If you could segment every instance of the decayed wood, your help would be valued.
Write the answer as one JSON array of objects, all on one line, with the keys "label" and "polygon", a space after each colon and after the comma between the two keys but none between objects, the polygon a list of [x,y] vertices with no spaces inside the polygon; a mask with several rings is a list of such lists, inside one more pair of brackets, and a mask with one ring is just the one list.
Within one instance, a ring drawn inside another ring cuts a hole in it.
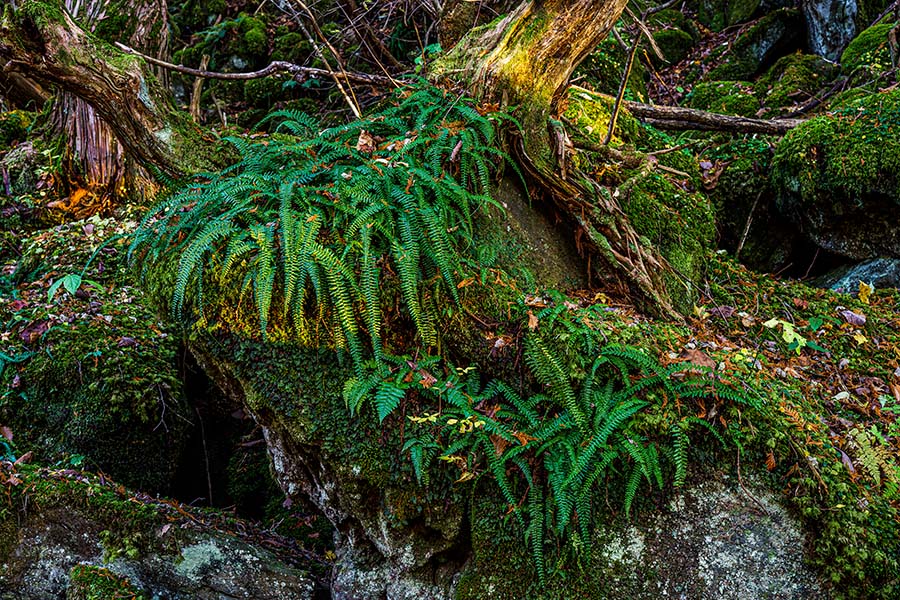
[{"label": "decayed wood", "polygon": [[687,108],[657,105],[651,105],[626,101],[625,106],[633,116],[658,128],[673,130],[703,130],[739,133],[753,133],[782,135],[805,121],[801,119],[779,119],[769,120],[721,114]]},{"label": "decayed wood", "polygon": [[201,168],[204,160],[196,151],[206,145],[199,141],[202,132],[172,106],[171,100],[155,79],[145,73],[145,65],[139,58],[129,57],[98,41],[86,32],[64,11],[55,6],[39,2],[25,2],[16,10],[6,10],[0,23],[0,58],[8,71],[24,73],[29,77],[68,91],[88,104],[113,130],[117,139],[131,156],[143,164],[152,166],[173,177],[180,176],[194,168]]}]

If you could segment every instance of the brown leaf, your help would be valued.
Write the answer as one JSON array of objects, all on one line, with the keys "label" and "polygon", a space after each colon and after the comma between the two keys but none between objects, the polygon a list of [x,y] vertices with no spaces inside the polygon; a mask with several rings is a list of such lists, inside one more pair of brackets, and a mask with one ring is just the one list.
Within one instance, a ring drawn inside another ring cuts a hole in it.
[{"label": "brown leaf", "polygon": [[717,363],[702,351],[698,349],[686,349],[681,353],[680,357],[686,362],[713,369],[717,368]]},{"label": "brown leaf", "polygon": [[802,309],[807,309],[809,304],[807,300],[802,299],[798,298],[793,298],[793,303],[795,307]]},{"label": "brown leaf", "polygon": [[424,370],[419,370],[418,372],[422,379],[419,382],[424,388],[429,389],[437,382],[436,378],[428,372]]},{"label": "brown leaf", "polygon": [[6,439],[11,442],[13,441],[13,433],[11,429],[7,426],[0,426],[0,435]]},{"label": "brown leaf", "polygon": [[376,145],[374,137],[367,130],[362,130],[359,135],[356,146],[356,150],[367,153],[373,153],[376,149]]},{"label": "brown leaf", "polygon": [[31,323],[24,328],[19,334],[20,339],[26,344],[30,345],[38,341],[50,328],[50,322],[47,320],[40,320]]},{"label": "brown leaf", "polygon": [[533,331],[537,328],[539,323],[538,319],[530,309],[527,313],[528,317],[528,325],[529,329]]},{"label": "brown leaf", "polygon": [[497,457],[501,456],[509,446],[509,442],[502,437],[494,434],[490,434],[490,439],[494,447],[495,453]]},{"label": "brown leaf", "polygon": [[864,326],[866,322],[866,318],[865,315],[848,310],[842,310],[839,314],[844,318],[846,322],[852,325],[859,327]]},{"label": "brown leaf", "polygon": [[25,464],[31,461],[33,457],[33,452],[29,451],[24,454],[18,458],[15,462],[16,465]]}]

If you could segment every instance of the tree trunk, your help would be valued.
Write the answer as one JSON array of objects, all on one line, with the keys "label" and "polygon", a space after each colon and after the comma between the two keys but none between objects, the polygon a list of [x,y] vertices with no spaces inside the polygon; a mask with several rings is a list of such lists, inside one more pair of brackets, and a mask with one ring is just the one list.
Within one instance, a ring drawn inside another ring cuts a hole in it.
[{"label": "tree trunk", "polygon": [[515,115],[523,126],[522,136],[514,141],[513,148],[517,160],[559,212],[568,217],[578,239],[590,254],[598,276],[607,278],[613,274],[629,288],[636,303],[649,312],[661,316],[679,318],[666,282],[676,279],[666,260],[653,248],[642,242],[614,196],[572,165],[570,140],[557,118],[571,74],[578,65],[609,33],[625,7],[626,0],[531,0],[522,4],[497,24],[474,30],[456,46],[431,72],[434,79],[451,79],[483,101],[517,109]]},{"label": "tree trunk", "polygon": [[[77,217],[85,216],[114,203],[119,197],[153,188],[152,179],[146,171],[127,154],[110,126],[101,118],[90,104],[70,91],[61,89],[53,106],[52,121],[57,132],[66,138],[65,170],[74,193],[70,195],[71,201],[66,208]],[[168,23],[166,0],[64,0],[65,9],[84,28],[96,34],[102,31],[104,39],[124,41],[132,47],[161,59],[168,58]],[[165,72],[160,72],[161,77],[166,77]]]},{"label": "tree trunk", "polygon": [[84,101],[109,125],[128,155],[144,166],[155,169],[171,178],[213,167],[212,153],[208,151],[212,144],[202,139],[202,131],[174,107],[169,95],[141,59],[124,54],[98,39],[75,23],[71,16],[55,4],[30,1],[13,10],[7,7],[0,22],[0,56],[7,70],[23,73],[43,83],[57,86]]}]

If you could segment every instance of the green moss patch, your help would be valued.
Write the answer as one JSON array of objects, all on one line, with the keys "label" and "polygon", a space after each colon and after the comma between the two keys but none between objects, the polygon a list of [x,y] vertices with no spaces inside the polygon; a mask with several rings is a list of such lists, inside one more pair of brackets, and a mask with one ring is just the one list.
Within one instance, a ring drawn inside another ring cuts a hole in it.
[{"label": "green moss patch", "polygon": [[108,600],[112,598],[126,600],[146,600],[147,596],[132,585],[128,579],[117,575],[105,568],[91,565],[76,565],[70,572],[70,581],[65,600]]},{"label": "green moss patch", "polygon": [[690,107],[719,113],[746,116],[755,116],[760,108],[759,102],[753,94],[753,87],[749,82],[735,81],[715,81],[696,84],[686,98],[686,102]]}]

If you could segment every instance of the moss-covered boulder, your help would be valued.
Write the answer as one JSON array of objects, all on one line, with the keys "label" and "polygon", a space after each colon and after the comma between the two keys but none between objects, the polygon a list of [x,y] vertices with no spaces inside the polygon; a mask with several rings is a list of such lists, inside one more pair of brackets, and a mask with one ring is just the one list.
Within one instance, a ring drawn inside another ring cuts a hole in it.
[{"label": "moss-covered boulder", "polygon": [[685,99],[685,103],[690,107],[719,113],[746,116],[755,116],[760,108],[760,104],[753,93],[753,84],[742,81],[713,81],[696,84]]},{"label": "moss-covered boulder", "polygon": [[779,145],[773,163],[773,180],[781,211],[820,247],[848,257],[860,259],[882,256],[900,256],[900,230],[895,226],[893,217],[900,202],[900,144],[900,92],[894,90],[849,101],[840,110],[808,121],[790,132]]},{"label": "moss-covered boulder", "polygon": [[128,228],[128,221],[94,218],[37,233],[24,244],[25,250],[17,265],[18,286],[0,301],[3,327],[0,420],[13,429],[19,448],[33,451],[35,457],[50,463],[62,460],[93,465],[131,485],[159,491],[167,489],[177,469],[185,438],[193,418],[183,396],[179,366],[180,342],[161,322],[140,291],[128,284],[124,272],[124,247],[113,244],[101,250],[82,280],[75,281],[92,252],[105,239]]},{"label": "moss-covered boulder", "polygon": [[818,56],[794,53],[780,59],[755,83],[755,91],[762,104],[768,109],[781,108],[803,103],[822,91],[837,74],[837,68],[831,63]]},{"label": "moss-covered boulder", "polygon": [[793,9],[779,9],[769,13],[748,27],[724,51],[720,64],[705,75],[705,80],[746,80],[751,79],[777,60],[777,58],[801,48],[805,43],[802,13]]},{"label": "moss-covered boulder", "polygon": [[23,110],[15,110],[10,112],[0,113],[0,152],[5,151],[19,142],[24,142],[26,133],[28,129],[34,121],[34,114]]},{"label": "moss-covered boulder", "polygon": [[316,585],[310,569],[323,570],[324,561],[317,563],[288,540],[267,531],[266,538],[275,550],[264,549],[256,526],[225,515],[202,511],[132,491],[104,477],[79,472],[5,463],[0,469],[0,488],[5,492],[0,504],[0,530],[4,544],[0,545],[0,598],[12,600],[45,600],[52,598],[87,600],[170,598],[192,598],[211,600],[220,597],[268,600],[287,598],[313,599]]},{"label": "moss-covered boulder", "polygon": [[[619,43],[614,36],[610,35],[577,67],[574,77],[583,79],[586,86],[598,92],[614,95],[618,92],[619,85],[624,74],[628,56],[626,51]],[[635,59],[627,82],[625,99],[642,102],[647,100],[646,72],[641,61]]]},{"label": "moss-covered boulder", "polygon": [[602,598],[612,600],[648,600],[664,597],[685,597],[701,599],[786,598],[809,600],[829,597],[813,572],[803,564],[802,546],[807,543],[799,521],[785,509],[777,496],[758,483],[751,486],[752,498],[731,478],[695,483],[668,499],[665,505],[637,520],[610,518],[593,533],[592,550],[579,568],[564,568],[551,581],[542,584],[535,572],[530,549],[521,543],[522,533],[511,520],[506,520],[489,497],[476,497],[471,510],[473,556],[460,579],[455,598],[459,600],[483,599],[486,589],[497,600],[532,598],[539,600],[561,600],[571,598]]},{"label": "moss-covered boulder", "polygon": [[892,65],[889,34],[897,28],[900,23],[892,21],[876,24],[861,32],[852,40],[840,56],[841,68],[844,74],[850,75],[862,73],[862,78],[867,79],[874,75],[879,75],[891,69]]}]

